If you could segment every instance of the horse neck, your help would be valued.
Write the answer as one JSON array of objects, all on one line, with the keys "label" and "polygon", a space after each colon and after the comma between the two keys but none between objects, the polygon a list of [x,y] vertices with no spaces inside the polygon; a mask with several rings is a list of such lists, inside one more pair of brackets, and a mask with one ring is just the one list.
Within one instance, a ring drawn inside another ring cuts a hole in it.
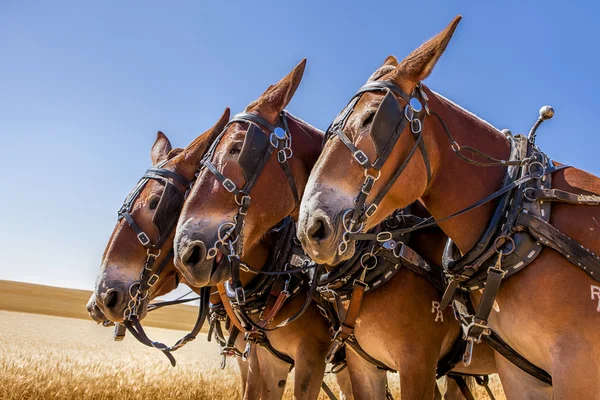
[{"label": "horse neck", "polygon": [[[324,132],[286,111],[288,118],[288,124],[292,141],[293,154],[292,159],[294,176],[299,193],[301,199],[307,182],[308,177],[316,162],[322,150],[322,145],[324,137]],[[291,216],[296,222],[298,217],[299,207],[296,207]]]},{"label": "horse neck", "polygon": [[[429,186],[421,199],[428,210],[435,219],[440,219],[468,207],[499,189],[506,171],[505,167],[478,167],[459,158],[451,148],[447,134],[438,119],[431,116],[425,125],[429,123],[436,139],[437,166]],[[431,93],[429,105],[432,110],[437,112],[447,125],[455,141],[462,146],[470,146],[498,159],[508,159],[510,150],[510,143],[496,128],[438,94]],[[440,223],[440,227],[454,242],[463,254],[475,244],[484,230],[493,210],[493,202],[489,202],[463,215]]]}]

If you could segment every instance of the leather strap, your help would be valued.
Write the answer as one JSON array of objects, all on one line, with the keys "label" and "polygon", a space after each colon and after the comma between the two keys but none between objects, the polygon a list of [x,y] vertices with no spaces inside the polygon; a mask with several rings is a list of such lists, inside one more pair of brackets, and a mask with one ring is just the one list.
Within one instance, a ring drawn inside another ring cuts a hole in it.
[{"label": "leather strap", "polygon": [[534,191],[534,196],[536,200],[559,202],[574,204],[596,206],[600,205],[600,195],[593,195],[577,194],[557,189],[541,189],[541,188]]},{"label": "leather strap", "polygon": [[249,330],[242,326],[234,311],[232,307],[229,299],[227,295],[224,283],[217,284],[217,289],[223,305],[229,318],[236,328],[245,333],[249,332]]},{"label": "leather strap", "polygon": [[557,251],[563,255],[569,262],[583,270],[591,276],[595,281],[600,281],[600,258],[595,254],[542,219],[528,213],[520,213],[517,219],[517,224],[526,227],[532,235],[544,245]]}]

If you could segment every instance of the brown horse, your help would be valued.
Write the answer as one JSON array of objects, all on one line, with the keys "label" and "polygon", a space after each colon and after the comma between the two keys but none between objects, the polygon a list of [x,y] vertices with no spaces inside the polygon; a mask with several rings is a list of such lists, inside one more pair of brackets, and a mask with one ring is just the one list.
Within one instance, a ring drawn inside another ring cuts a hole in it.
[{"label": "brown horse", "polygon": [[[175,254],[176,266],[185,278],[196,286],[217,285],[231,279],[231,270],[221,251],[212,257],[207,257],[209,250],[218,243],[221,227],[233,220],[240,207],[234,195],[222,185],[205,166],[200,172],[193,188],[185,203],[178,225],[175,241]],[[286,216],[297,211],[290,185],[275,156],[269,159],[249,194],[252,198],[252,202],[244,218],[244,226],[238,239],[243,245],[240,261],[261,270],[273,248],[264,236]],[[292,358],[295,363],[295,376],[294,397],[301,399],[317,399],[325,371],[325,357],[330,345],[330,335],[328,323],[315,304],[311,304],[299,319],[277,330],[266,332],[266,336],[274,348]],[[213,145],[212,162],[215,168],[240,189],[249,178],[238,162],[238,157],[245,152],[252,153],[260,140],[245,143],[246,133],[250,125],[246,122],[232,122],[223,133],[221,139]],[[297,188],[303,188],[320,146],[321,133],[294,118],[288,118],[290,131],[298,132],[292,139],[291,149],[293,156],[287,161]],[[246,112],[263,117],[269,124],[277,124],[283,110],[290,101],[300,82],[305,68],[304,60],[291,73],[276,84],[269,87],[265,93],[247,107]],[[297,296],[285,302],[273,322],[265,326],[272,328],[297,313],[304,303],[304,296]],[[272,369],[269,379],[285,383],[289,365],[282,364],[276,369]],[[246,286],[257,275],[241,271],[241,285]],[[284,385],[278,392],[263,394],[263,398],[282,398]],[[268,133],[258,131],[270,147]],[[258,163],[260,157],[246,161]]]},{"label": "brown horse", "polygon": [[[101,272],[97,280],[97,286],[87,305],[87,309],[93,319],[98,323],[111,322],[122,322],[130,297],[129,288],[138,284],[147,258],[147,253],[133,230],[128,227],[125,221],[120,221],[115,228],[103,255]],[[216,125],[189,145],[186,149],[173,149],[169,140],[162,132],[158,132],[156,140],[151,150],[151,158],[154,166],[166,161],[162,168],[174,172],[191,181],[204,151],[216,134],[220,132],[229,119],[229,110],[226,111]],[[154,215],[164,191],[164,184],[150,179],[133,203],[131,214],[139,227],[150,236],[151,241],[156,241],[159,233],[153,223]],[[166,260],[163,270],[159,273],[159,277],[139,306],[139,320],[143,319],[146,314],[149,301],[170,292],[176,288],[180,282],[179,276],[171,258]],[[248,357],[248,363],[238,359],[242,383],[242,393],[249,398],[258,398],[260,394],[260,380],[257,372],[250,372],[249,366],[257,363],[259,348]],[[158,258],[156,264],[162,263],[172,247],[173,231],[158,250],[164,255]],[[241,336],[235,344],[242,351],[245,345]],[[167,214],[174,213],[171,218],[177,218],[176,210],[161,210]],[[188,189],[176,181],[179,190],[183,193]],[[220,299],[216,296],[210,299],[216,304]],[[181,279],[183,283],[188,284],[185,280]],[[169,214],[162,217],[169,218]]]},{"label": "brown horse", "polygon": [[[408,398],[433,397],[435,382],[435,369],[440,356],[448,352],[459,333],[459,328],[448,311],[441,319],[431,312],[432,302],[440,300],[440,294],[426,279],[408,270],[402,270],[390,282],[365,298],[365,318],[359,319],[356,333],[360,341],[372,355],[401,373],[403,395]],[[197,182],[184,207],[176,236],[176,265],[183,275],[197,285],[214,285],[231,278],[228,266],[222,262],[223,254],[207,258],[208,249],[218,244],[218,230],[235,216],[240,204],[232,194],[221,185],[213,173],[206,169],[199,174]],[[257,253],[256,248],[269,230],[286,216],[297,217],[298,209],[287,176],[273,157],[265,166],[250,193],[252,198],[239,239],[243,242],[242,259],[252,265],[261,265],[265,259],[250,261],[249,257]],[[302,320],[300,329],[296,324],[267,334],[272,344],[301,362],[310,361],[314,379],[312,395],[316,394],[318,380],[322,378],[325,354],[329,341],[325,327],[317,331],[318,314],[316,310],[310,317]],[[306,184],[308,175],[321,151],[322,132],[286,112],[293,155],[288,160],[296,186],[301,194]],[[243,187],[249,176],[241,166],[246,164],[240,153],[250,145],[248,123],[232,123],[214,150],[212,163],[223,176],[232,180],[238,188]],[[246,111],[265,119],[271,124],[277,124],[284,108],[290,101],[300,81],[304,67],[302,62],[294,71],[249,105]],[[356,398],[386,398],[386,374],[352,352],[348,352],[348,362],[353,391]],[[434,261],[444,244],[439,231],[432,235],[431,231],[419,235],[423,252]],[[480,346],[481,350],[468,372],[486,374],[494,372],[491,349]],[[282,311],[280,319],[289,317],[300,305],[291,305]],[[314,351],[307,345],[315,340],[318,333],[318,348]],[[242,283],[248,282],[254,275],[242,272]],[[383,303],[387,316],[380,318]],[[458,396],[456,387],[451,384],[450,389]],[[297,387],[295,394],[300,397],[301,388]],[[254,138],[257,147],[260,139]],[[269,132],[259,132],[267,137]]]},{"label": "brown horse", "polygon": [[[412,93],[428,106],[420,136],[417,123],[406,124],[379,173],[368,171],[377,177],[366,203],[381,196],[381,201],[364,222],[362,229],[366,230],[375,225],[393,210],[420,199],[436,220],[440,220],[481,201],[502,187],[507,167],[499,165],[482,168],[480,164],[509,159],[510,139],[484,121],[419,84],[430,73],[446,47],[459,21],[459,16],[441,33],[420,47],[399,63],[391,56],[386,61],[387,73],[380,79],[405,93]],[[545,246],[540,255],[516,276],[502,282],[496,297],[496,312],[492,312],[488,325],[524,357],[552,375],[552,386],[537,381],[498,355],[495,360],[508,398],[567,398],[588,399],[597,398],[600,385],[600,339],[598,305],[599,285],[577,266],[577,262]],[[336,136],[327,143],[312,174],[304,196],[299,229],[299,235],[308,253],[320,262],[336,263],[350,256],[354,250],[352,243],[340,249],[344,233],[344,214],[355,208],[354,199],[365,179],[363,166],[348,151],[348,146]],[[342,132],[371,162],[379,153],[377,140],[371,133],[376,117],[375,112],[383,103],[392,104],[394,100],[406,109],[406,101],[397,92],[367,91],[362,95],[346,118]],[[596,207],[558,203],[553,203],[550,224],[596,254],[600,254],[600,240],[597,233],[600,210]],[[495,209],[493,202],[487,203],[439,224],[456,246],[460,255],[466,255],[479,240]],[[587,195],[600,193],[600,179],[576,168],[565,168],[550,174],[552,188]],[[477,306],[481,295],[476,291],[471,293],[472,302]],[[475,149],[469,159],[462,153],[467,147]],[[390,122],[394,116],[393,112],[388,119],[380,123]]]}]

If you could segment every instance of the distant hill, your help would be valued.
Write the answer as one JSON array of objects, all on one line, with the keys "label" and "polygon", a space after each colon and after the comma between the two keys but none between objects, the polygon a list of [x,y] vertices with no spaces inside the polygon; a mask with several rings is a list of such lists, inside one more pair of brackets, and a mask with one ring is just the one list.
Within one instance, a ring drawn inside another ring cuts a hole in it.
[{"label": "distant hill", "polygon": [[[85,319],[93,322],[86,311],[86,305],[91,295],[91,291],[71,289],[12,281],[0,280],[0,310],[4,310]],[[149,313],[143,321],[143,325],[182,330],[190,330],[193,326],[197,316],[197,307],[185,305],[177,305],[163,308]],[[204,331],[208,328],[205,323]]]}]

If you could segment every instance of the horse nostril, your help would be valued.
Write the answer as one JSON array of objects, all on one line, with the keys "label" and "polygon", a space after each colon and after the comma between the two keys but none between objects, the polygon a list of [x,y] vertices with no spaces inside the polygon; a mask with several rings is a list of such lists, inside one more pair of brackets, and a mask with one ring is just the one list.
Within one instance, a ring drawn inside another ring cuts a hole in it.
[{"label": "horse nostril", "polygon": [[319,242],[327,238],[332,230],[328,226],[325,221],[324,222],[321,218],[317,218],[313,223],[308,230],[309,237],[317,242]]},{"label": "horse nostril", "polygon": [[205,247],[203,242],[197,241],[189,247],[184,256],[182,261],[189,267],[194,267],[200,263],[204,259],[205,255]]},{"label": "horse nostril", "polygon": [[109,289],[104,295],[104,305],[109,309],[113,309],[117,306],[119,298],[117,289]]}]

